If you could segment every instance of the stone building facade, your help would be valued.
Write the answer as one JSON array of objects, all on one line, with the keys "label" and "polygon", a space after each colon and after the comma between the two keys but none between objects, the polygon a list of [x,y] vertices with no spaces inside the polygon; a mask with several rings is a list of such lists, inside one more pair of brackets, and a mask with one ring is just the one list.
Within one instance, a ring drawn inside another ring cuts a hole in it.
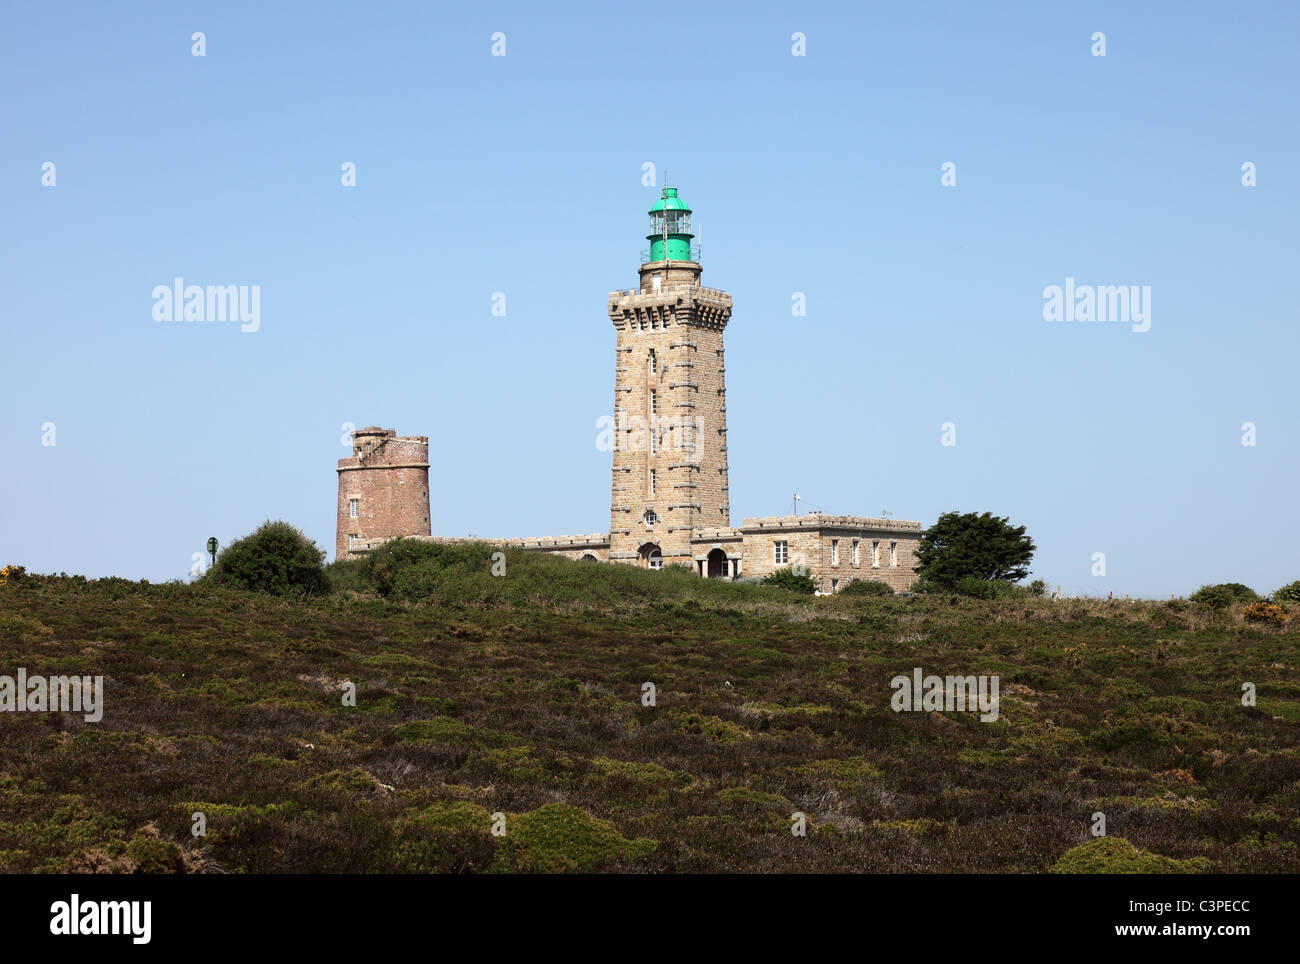
[{"label": "stone building facade", "polygon": [[[610,293],[606,310],[615,330],[614,415],[609,441],[613,453],[609,533],[576,536],[474,540],[438,537],[438,542],[483,541],[589,561],[625,563],[655,569],[668,565],[689,566],[705,578],[761,577],[784,567],[804,567],[823,593],[835,591],[858,579],[874,579],[905,592],[915,579],[915,556],[921,529],[920,522],[819,514],[746,518],[739,528],[731,527],[727,445],[724,333],[731,316],[732,298],[727,292],[699,285],[702,270],[690,225],[691,212],[673,188],[667,188],[651,212],[650,250],[643,253],[638,288]],[[407,535],[429,538],[427,438],[397,438],[391,430],[365,429],[355,434],[353,458],[339,461],[339,524],[335,558],[359,556],[390,538]],[[372,507],[359,524],[353,499]]]},{"label": "stone building facade", "polygon": [[352,456],[338,461],[338,498],[335,559],[347,559],[357,544],[402,537],[430,537],[428,437],[399,437],[394,430],[371,426],[352,432]]}]

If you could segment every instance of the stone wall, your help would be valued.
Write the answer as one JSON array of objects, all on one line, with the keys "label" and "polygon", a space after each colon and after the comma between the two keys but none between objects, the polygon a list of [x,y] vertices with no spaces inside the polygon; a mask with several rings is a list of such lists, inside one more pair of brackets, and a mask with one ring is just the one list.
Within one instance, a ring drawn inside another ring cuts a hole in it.
[{"label": "stone wall", "polygon": [[[811,514],[800,516],[745,518],[740,528],[743,535],[743,575],[762,577],[778,569],[802,563],[813,578],[819,591],[826,592],[842,589],[851,582],[862,579],[884,582],[897,592],[909,590],[915,581],[915,555],[921,531],[920,522],[888,519]],[[776,546],[778,542],[785,542],[786,562],[777,563]],[[859,544],[856,564],[852,544]]]},{"label": "stone wall", "polygon": [[724,292],[698,286],[700,266],[689,262],[643,264],[640,288],[610,293],[607,312],[616,330],[614,411],[616,420],[611,491],[610,560],[645,565],[648,548],[658,546],[664,564],[693,563],[692,533],[703,526],[729,526],[729,485],[727,477],[724,330],[731,313],[731,297]]},{"label": "stone wall", "polygon": [[[404,536],[429,536],[431,532],[429,510],[428,437],[398,437],[395,430],[369,427],[353,432],[353,456],[338,461],[338,497],[335,559],[351,558],[349,544],[364,540],[382,540]],[[356,518],[352,517],[351,500],[356,500]]]}]

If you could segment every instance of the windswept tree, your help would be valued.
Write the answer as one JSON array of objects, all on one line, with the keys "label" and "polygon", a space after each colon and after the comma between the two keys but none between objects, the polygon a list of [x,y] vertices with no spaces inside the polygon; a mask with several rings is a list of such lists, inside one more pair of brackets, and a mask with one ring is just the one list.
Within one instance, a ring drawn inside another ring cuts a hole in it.
[{"label": "windswept tree", "polygon": [[963,579],[1015,582],[1029,575],[1028,565],[1035,551],[1035,544],[1025,533],[1025,526],[1013,527],[1007,518],[997,517],[988,512],[960,514],[954,511],[941,515],[934,525],[922,533],[916,554],[919,580],[943,589],[956,590]]}]

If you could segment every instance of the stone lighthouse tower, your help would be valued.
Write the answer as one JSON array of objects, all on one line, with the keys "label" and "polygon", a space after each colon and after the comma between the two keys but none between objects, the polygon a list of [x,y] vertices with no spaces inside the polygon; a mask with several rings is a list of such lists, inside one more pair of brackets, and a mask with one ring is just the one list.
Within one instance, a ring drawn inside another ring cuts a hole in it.
[{"label": "stone lighthouse tower", "polygon": [[691,225],[691,210],[672,187],[665,187],[650,214],[649,252],[642,252],[639,289],[610,293],[607,312],[616,330],[615,393],[615,426],[609,559],[655,568],[675,563],[692,565],[692,535],[699,530],[730,527],[723,336],[733,303],[725,291],[700,287],[701,264]]}]

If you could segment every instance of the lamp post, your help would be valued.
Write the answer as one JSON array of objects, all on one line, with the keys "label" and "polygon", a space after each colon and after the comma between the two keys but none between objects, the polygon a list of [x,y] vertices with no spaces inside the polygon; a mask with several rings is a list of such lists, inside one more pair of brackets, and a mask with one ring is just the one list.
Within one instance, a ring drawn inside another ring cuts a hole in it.
[{"label": "lamp post", "polygon": [[798,512],[798,503],[801,499],[801,497],[797,492],[793,496],[794,515],[797,517],[799,513]]}]

